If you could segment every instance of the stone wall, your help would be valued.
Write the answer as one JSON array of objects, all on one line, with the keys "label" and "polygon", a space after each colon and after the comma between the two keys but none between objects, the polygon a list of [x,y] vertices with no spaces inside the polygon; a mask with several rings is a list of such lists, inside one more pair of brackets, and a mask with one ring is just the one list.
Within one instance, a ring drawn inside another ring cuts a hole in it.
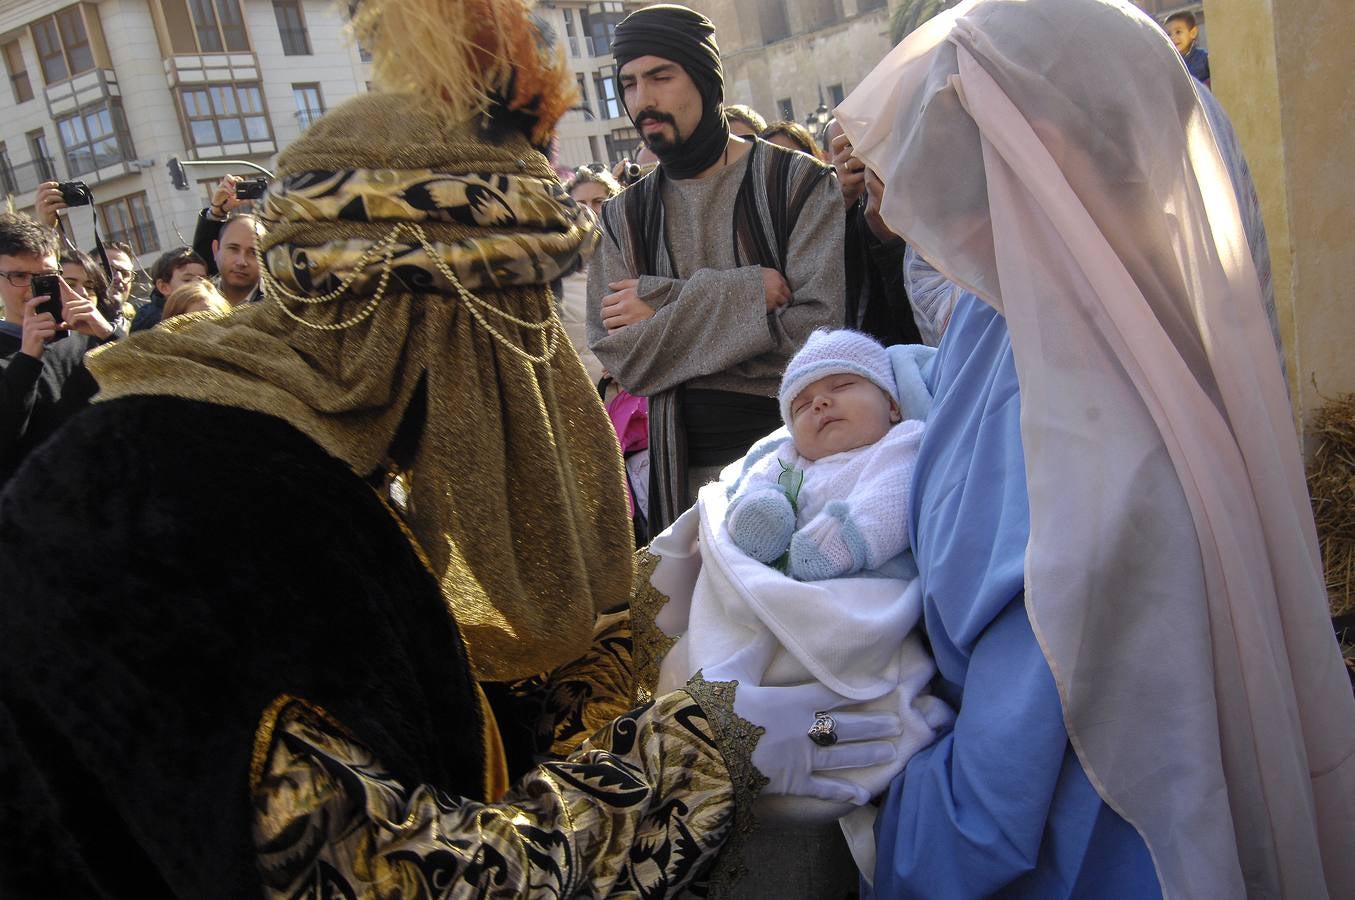
[{"label": "stone wall", "polygon": [[1328,399],[1355,390],[1355,182],[1350,165],[1355,158],[1355,60],[1349,49],[1355,34],[1355,4],[1325,0],[1205,0],[1211,28],[1211,65],[1214,89],[1237,129],[1257,185],[1271,245],[1276,298],[1288,363],[1298,428],[1305,432],[1315,409]]},{"label": "stone wall", "polygon": [[[796,119],[801,122],[823,101],[832,107],[831,87],[838,84],[848,94],[891,48],[889,37],[889,11],[899,0],[862,13],[857,0],[785,0],[791,35],[781,40],[763,42],[763,0],[692,0],[687,4],[709,16],[715,24],[726,71],[726,99],[732,103],[748,103],[770,121],[781,117],[776,101],[790,98]],[[829,24],[813,27],[825,19],[836,19]]]}]

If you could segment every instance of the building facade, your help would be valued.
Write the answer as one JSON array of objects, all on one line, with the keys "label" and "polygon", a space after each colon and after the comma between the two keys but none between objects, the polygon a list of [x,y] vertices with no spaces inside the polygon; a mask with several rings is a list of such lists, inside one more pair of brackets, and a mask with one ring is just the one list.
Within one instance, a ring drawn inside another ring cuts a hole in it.
[{"label": "building facade", "polygon": [[[902,26],[911,21],[924,21],[938,10],[954,5],[955,0],[686,0],[688,5],[703,12],[715,23],[725,69],[727,102],[748,104],[770,121],[780,119],[798,121],[816,133],[828,119],[829,113],[893,47]],[[1205,45],[1202,1],[1198,0],[1135,0],[1160,21],[1172,12],[1193,11],[1201,21],[1201,45]]]},{"label": "building facade", "polygon": [[0,5],[0,50],[6,77],[0,88],[0,197],[11,197],[15,208],[32,210],[34,188],[44,180],[80,180],[90,185],[103,235],[131,243],[144,263],[163,250],[190,242],[195,220],[216,181],[225,173],[249,175],[249,168],[226,164],[187,168],[190,190],[175,190],[166,167],[170,158],[199,162],[242,158],[271,169],[277,154],[325,110],[369,88],[371,75],[362,51],[344,38],[345,17],[330,0],[103,0],[75,3],[64,0],[8,0]]},{"label": "building facade", "polygon": [[579,105],[564,116],[559,127],[558,162],[562,167],[572,168],[591,162],[615,163],[624,157],[633,156],[639,137],[626,114],[616,87],[614,62],[611,53],[611,39],[617,23],[629,12],[649,4],[645,2],[556,2],[546,0],[538,3],[538,14],[555,33],[564,50],[571,71],[575,77],[580,95]]},{"label": "building facade", "polygon": [[727,102],[749,104],[769,121],[785,119],[807,124],[816,133],[827,120],[828,110],[842,100],[891,49],[890,17],[900,0],[689,0],[688,5],[706,14],[715,23],[725,69],[725,91]]}]

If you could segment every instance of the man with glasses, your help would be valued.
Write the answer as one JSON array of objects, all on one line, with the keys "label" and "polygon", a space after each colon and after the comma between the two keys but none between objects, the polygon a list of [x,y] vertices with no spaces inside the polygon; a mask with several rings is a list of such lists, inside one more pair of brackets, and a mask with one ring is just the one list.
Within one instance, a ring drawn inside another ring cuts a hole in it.
[{"label": "man with glasses", "polygon": [[[26,215],[8,213],[0,214],[0,294],[4,307],[4,320],[0,324],[0,486],[7,482],[29,450],[50,436],[64,421],[84,407],[97,390],[96,383],[83,366],[86,352],[114,337],[114,329],[99,312],[93,300],[76,294],[61,281],[62,321],[38,308],[50,297],[33,295],[33,276],[58,275],[56,235]],[[72,333],[58,340],[58,329],[62,326]]]},{"label": "man with glasses", "polygon": [[109,269],[109,291],[110,299],[121,310],[121,314],[129,323],[136,312],[137,304],[132,298],[132,291],[135,284],[137,267],[135,255],[130,245],[122,242],[115,242],[104,247]]}]

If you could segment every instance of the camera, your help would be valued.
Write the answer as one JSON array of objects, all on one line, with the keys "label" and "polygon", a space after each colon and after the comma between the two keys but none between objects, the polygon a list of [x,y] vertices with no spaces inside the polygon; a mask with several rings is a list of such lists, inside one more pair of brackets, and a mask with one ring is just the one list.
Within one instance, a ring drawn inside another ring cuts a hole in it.
[{"label": "camera", "polygon": [[59,277],[55,275],[33,275],[32,280],[32,292],[34,297],[46,295],[48,299],[39,304],[35,310],[39,313],[47,312],[52,314],[55,321],[59,326],[62,321],[62,303]]},{"label": "camera", "polygon": [[235,185],[235,195],[237,200],[255,200],[263,197],[268,185],[268,179],[260,177],[261,178],[242,180]]},{"label": "camera", "polygon": [[93,201],[92,193],[87,185],[81,181],[70,181],[57,183],[57,189],[61,194],[64,203],[69,207],[92,205]]},{"label": "camera", "polygon": [[636,163],[632,161],[627,161],[624,170],[624,177],[627,184],[633,183],[641,178],[642,174],[641,167]]}]

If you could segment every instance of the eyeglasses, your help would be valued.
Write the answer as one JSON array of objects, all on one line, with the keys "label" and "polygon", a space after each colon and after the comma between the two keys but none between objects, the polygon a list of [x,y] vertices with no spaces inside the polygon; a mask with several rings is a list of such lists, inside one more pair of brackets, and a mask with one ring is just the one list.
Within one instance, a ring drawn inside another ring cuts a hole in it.
[{"label": "eyeglasses", "polygon": [[34,277],[45,275],[59,275],[61,272],[54,270],[46,270],[36,273],[24,271],[12,271],[6,272],[0,271],[0,276],[3,276],[11,285],[21,288],[25,288],[30,286]]},{"label": "eyeglasses", "polygon": [[608,171],[608,167],[604,163],[593,162],[579,166],[576,171],[580,172],[587,171],[595,174],[599,174],[605,171]]}]

